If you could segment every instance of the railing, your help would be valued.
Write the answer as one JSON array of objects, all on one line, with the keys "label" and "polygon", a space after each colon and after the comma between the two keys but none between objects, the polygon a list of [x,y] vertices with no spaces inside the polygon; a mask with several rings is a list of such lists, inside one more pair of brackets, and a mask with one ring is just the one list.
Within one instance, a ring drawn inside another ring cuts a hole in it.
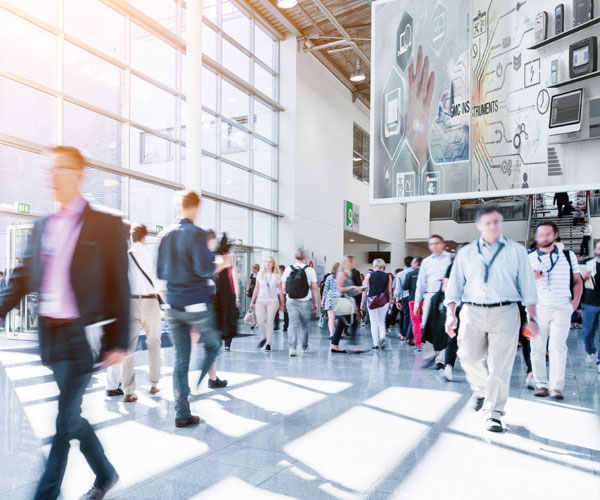
[{"label": "railing", "polygon": [[[474,222],[476,213],[485,204],[481,203],[476,203],[462,204],[457,201],[447,201],[443,202],[431,202],[430,220],[453,220],[458,223],[470,223]],[[504,220],[514,221],[523,220],[528,220],[530,213],[530,203],[529,199],[518,199],[509,201],[495,202],[503,216]]]},{"label": "railing", "polygon": [[588,204],[589,208],[588,213],[590,217],[595,217],[600,216],[600,194],[593,193],[591,194],[590,194],[588,199],[589,203]]}]

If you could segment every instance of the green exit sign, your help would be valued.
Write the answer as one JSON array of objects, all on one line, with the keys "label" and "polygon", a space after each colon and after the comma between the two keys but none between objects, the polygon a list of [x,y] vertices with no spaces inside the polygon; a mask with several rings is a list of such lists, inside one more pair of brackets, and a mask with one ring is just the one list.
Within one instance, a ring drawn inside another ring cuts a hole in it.
[{"label": "green exit sign", "polygon": [[237,241],[237,245],[243,245],[243,241],[242,239],[238,239]]},{"label": "green exit sign", "polygon": [[161,232],[162,232],[163,228],[163,226],[161,225],[156,225],[155,227],[155,231],[157,234]]},{"label": "green exit sign", "polygon": [[26,214],[30,214],[30,205],[25,203],[18,202],[17,205],[17,212],[19,213]]}]

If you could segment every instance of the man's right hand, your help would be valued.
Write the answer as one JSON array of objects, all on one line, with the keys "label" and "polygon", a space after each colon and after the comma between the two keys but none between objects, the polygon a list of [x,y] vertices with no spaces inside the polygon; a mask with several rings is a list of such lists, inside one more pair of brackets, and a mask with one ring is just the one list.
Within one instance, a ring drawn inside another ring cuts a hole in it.
[{"label": "man's right hand", "polygon": [[446,332],[449,337],[452,338],[456,337],[457,333],[456,331],[458,324],[458,319],[454,316],[450,316],[450,317],[446,322]]},{"label": "man's right hand", "polygon": [[582,273],[583,280],[585,280],[589,279],[592,275],[593,274],[589,271],[584,272],[586,273]]},{"label": "man's right hand", "polygon": [[421,314],[421,310],[419,306],[415,305],[413,310],[413,314],[416,316],[420,316]]}]

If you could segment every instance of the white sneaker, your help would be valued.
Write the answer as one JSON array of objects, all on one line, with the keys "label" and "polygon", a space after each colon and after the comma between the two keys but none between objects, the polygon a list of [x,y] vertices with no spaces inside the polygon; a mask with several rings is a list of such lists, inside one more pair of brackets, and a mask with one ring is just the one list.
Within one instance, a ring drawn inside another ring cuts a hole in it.
[{"label": "white sneaker", "polygon": [[534,373],[529,373],[526,379],[526,387],[531,390],[535,390],[536,388],[535,380],[533,374]]},{"label": "white sneaker", "polygon": [[290,347],[289,350],[289,356],[292,357],[296,356],[297,355],[296,348],[294,348]]},{"label": "white sneaker", "polygon": [[304,347],[302,347],[302,352],[304,353],[308,353],[310,351],[310,347],[308,346]]},{"label": "white sneaker", "polygon": [[446,365],[444,369],[444,375],[443,375],[446,380],[446,381],[451,382],[453,379],[453,367],[450,365]]},{"label": "white sneaker", "polygon": [[597,366],[597,369],[599,375],[600,373],[600,364],[595,365]]},{"label": "white sneaker", "polygon": [[597,353],[593,353],[591,354],[587,354],[586,357],[586,364],[590,365],[594,365],[596,362]]}]

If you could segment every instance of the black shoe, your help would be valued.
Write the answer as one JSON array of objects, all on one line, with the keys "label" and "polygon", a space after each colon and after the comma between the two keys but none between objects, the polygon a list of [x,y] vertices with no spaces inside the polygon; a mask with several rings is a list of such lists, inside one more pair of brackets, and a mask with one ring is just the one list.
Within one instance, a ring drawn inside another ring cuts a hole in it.
[{"label": "black shoe", "polygon": [[474,400],[473,404],[473,408],[475,412],[476,412],[480,411],[483,406],[485,398],[483,397],[478,397]]},{"label": "black shoe", "polygon": [[110,397],[119,396],[123,396],[124,394],[123,390],[119,387],[119,388],[112,390],[106,390],[106,396]]},{"label": "black shoe", "polygon": [[267,344],[265,348],[265,351],[271,351],[271,347],[270,344]]},{"label": "black shoe", "polygon": [[102,500],[110,489],[112,489],[119,479],[118,473],[115,473],[113,477],[107,484],[103,486],[99,486],[95,485],[85,494],[81,496],[79,500]]},{"label": "black shoe", "polygon": [[443,370],[445,367],[446,366],[442,363],[437,362],[435,366],[435,370]]},{"label": "black shoe", "polygon": [[266,341],[266,339],[261,339],[263,340],[259,340],[261,341],[259,342],[257,347],[260,349],[265,345]]},{"label": "black shoe", "polygon": [[288,331],[287,327],[286,329],[285,327],[283,330],[283,333],[287,333]]},{"label": "black shoe", "polygon": [[487,419],[487,430],[491,432],[500,433],[504,430],[500,419],[490,417],[490,418]]},{"label": "black shoe", "polygon": [[372,346],[372,349],[375,350],[379,350],[379,346]]},{"label": "black shoe", "polygon": [[201,421],[199,417],[197,416],[191,416],[187,418],[176,418],[175,421],[175,426],[179,428],[185,427],[187,426],[198,425]]},{"label": "black shoe", "polygon": [[341,350],[331,349],[331,352],[334,353],[347,353],[347,351],[345,350]]},{"label": "black shoe", "polygon": [[208,387],[212,389],[219,388],[223,388],[227,386],[228,381],[226,380],[222,380],[217,377],[215,380],[209,379],[208,383]]}]

